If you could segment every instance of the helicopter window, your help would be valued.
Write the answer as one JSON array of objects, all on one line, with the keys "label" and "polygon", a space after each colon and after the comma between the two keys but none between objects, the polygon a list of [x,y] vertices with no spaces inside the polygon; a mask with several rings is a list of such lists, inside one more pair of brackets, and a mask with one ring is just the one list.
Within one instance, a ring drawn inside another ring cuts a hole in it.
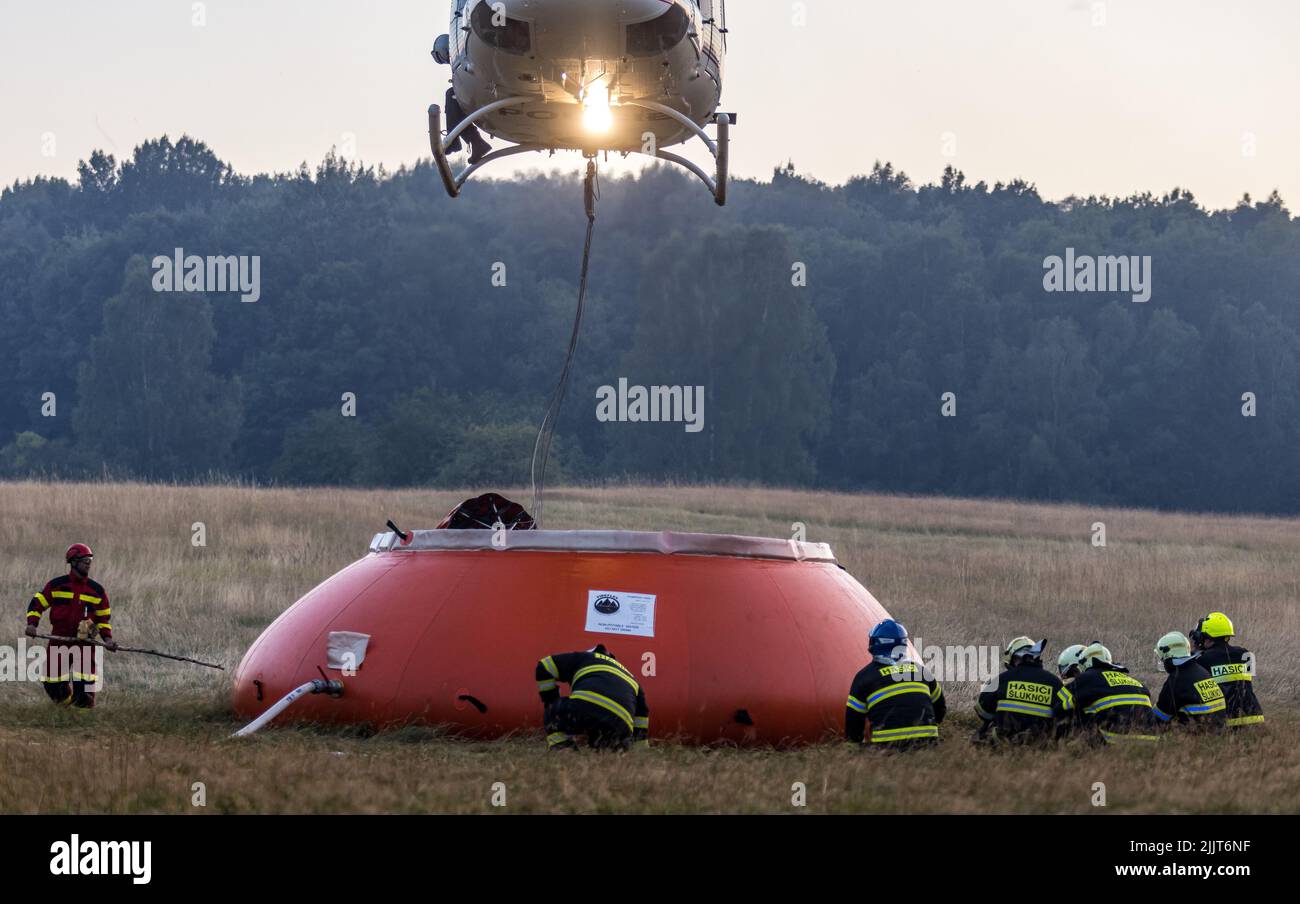
[{"label": "helicopter window", "polygon": [[497,26],[492,22],[495,14],[492,3],[480,3],[471,14],[471,26],[474,32],[483,42],[504,52],[521,55],[528,53],[531,47],[530,30],[528,23],[507,17],[504,25]]},{"label": "helicopter window", "polygon": [[681,7],[674,5],[666,12],[654,20],[627,26],[627,37],[628,53],[633,56],[653,56],[670,50],[684,39],[689,29],[690,21],[688,14]]}]

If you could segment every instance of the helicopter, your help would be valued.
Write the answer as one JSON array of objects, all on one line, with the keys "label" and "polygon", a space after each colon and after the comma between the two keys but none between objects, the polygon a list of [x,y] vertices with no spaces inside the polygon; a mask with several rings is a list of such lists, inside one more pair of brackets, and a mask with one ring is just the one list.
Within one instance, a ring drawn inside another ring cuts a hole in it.
[{"label": "helicopter", "polygon": [[[730,125],[736,124],[736,114],[719,112],[727,46],[725,0],[452,0],[450,30],[435,41],[432,55],[438,63],[452,66],[451,88],[465,118],[443,135],[443,109],[436,103],[428,108],[429,138],[434,161],[449,196],[457,197],[467,180],[489,163],[528,152],[580,151],[591,162],[601,153],[644,154],[685,168],[701,180],[721,207],[727,198]],[[488,152],[456,174],[448,154],[471,125],[511,145]],[[713,172],[666,148],[700,138],[713,158]],[[714,126],[717,138],[711,137],[706,127]]]}]

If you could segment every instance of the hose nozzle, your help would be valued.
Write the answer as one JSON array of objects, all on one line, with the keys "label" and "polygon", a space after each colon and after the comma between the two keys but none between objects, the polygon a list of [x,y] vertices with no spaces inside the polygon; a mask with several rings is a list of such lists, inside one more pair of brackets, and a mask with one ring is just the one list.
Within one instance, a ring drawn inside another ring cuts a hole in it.
[{"label": "hose nozzle", "polygon": [[324,671],[317,666],[318,672],[322,674],[322,679],[314,679],[311,683],[310,694],[317,694],[324,693],[333,697],[342,697],[344,689],[343,682],[337,679],[330,679],[326,677]]}]

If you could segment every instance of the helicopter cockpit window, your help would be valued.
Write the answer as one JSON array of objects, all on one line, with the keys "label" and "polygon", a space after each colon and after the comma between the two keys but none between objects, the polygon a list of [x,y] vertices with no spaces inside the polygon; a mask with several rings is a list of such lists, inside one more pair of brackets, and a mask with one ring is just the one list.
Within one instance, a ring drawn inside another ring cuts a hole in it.
[{"label": "helicopter cockpit window", "polygon": [[495,14],[492,3],[480,3],[471,14],[471,26],[474,32],[483,42],[504,52],[520,55],[528,53],[531,47],[530,26],[526,22],[506,17],[504,25],[496,25],[493,21]]},{"label": "helicopter cockpit window", "polygon": [[674,5],[666,12],[654,20],[627,26],[627,37],[628,53],[633,56],[653,56],[670,50],[678,44],[686,37],[690,24],[689,14],[679,6]]}]

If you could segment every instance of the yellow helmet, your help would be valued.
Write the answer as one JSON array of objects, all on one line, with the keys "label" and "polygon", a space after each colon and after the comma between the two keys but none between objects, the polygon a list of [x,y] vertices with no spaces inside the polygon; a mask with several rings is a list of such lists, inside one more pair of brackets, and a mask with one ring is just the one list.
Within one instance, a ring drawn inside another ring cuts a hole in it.
[{"label": "yellow helmet", "polygon": [[1174,631],[1166,634],[1158,640],[1155,651],[1161,663],[1171,659],[1175,665],[1181,665],[1192,657],[1191,643],[1182,632]]},{"label": "yellow helmet", "polygon": [[1235,635],[1235,629],[1233,623],[1225,613],[1216,611],[1202,619],[1197,628],[1198,633],[1211,638],[1229,638]]},{"label": "yellow helmet", "polygon": [[1069,677],[1071,673],[1079,668],[1080,664],[1080,655],[1085,649],[1084,645],[1080,644],[1075,644],[1065,648],[1058,657],[1058,672],[1063,677]]}]

